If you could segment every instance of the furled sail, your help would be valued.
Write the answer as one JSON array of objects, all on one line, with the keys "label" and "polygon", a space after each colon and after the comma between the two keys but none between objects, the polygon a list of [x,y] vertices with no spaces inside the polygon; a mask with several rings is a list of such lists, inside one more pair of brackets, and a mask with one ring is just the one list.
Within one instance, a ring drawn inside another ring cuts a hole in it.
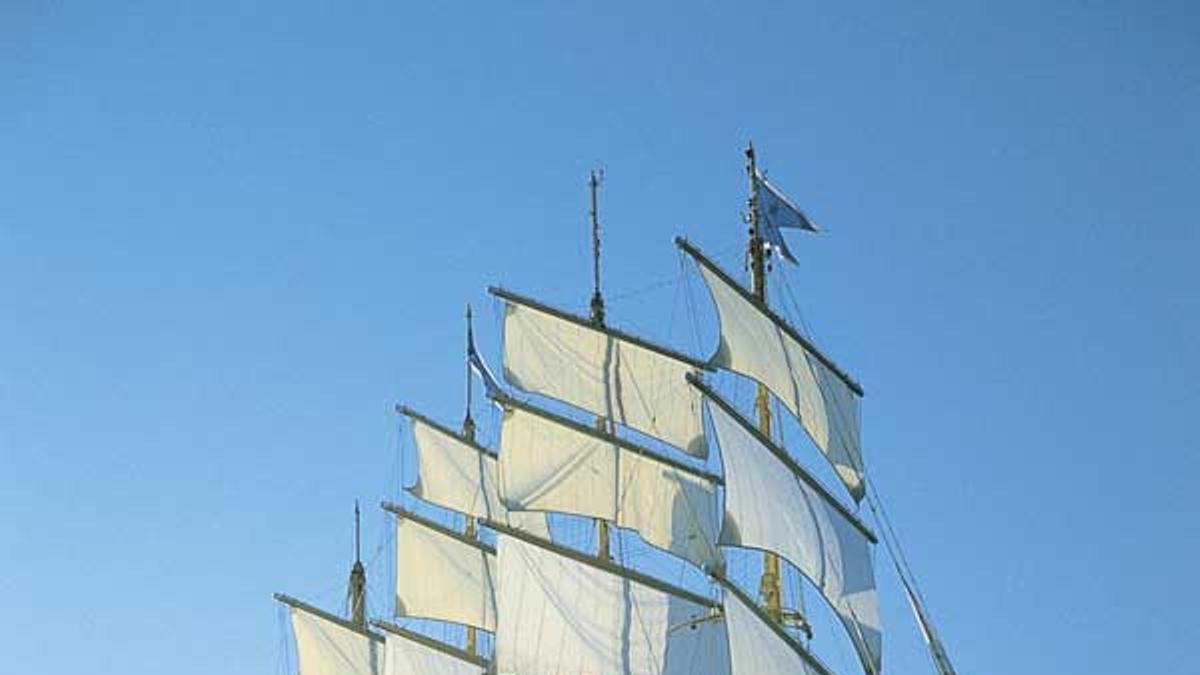
[{"label": "furled sail", "polygon": [[717,562],[720,557],[715,544],[718,524],[716,485],[720,478],[646,450],[625,440],[539,408],[511,399],[501,399],[505,408],[501,425],[500,473],[506,505],[513,510],[558,511],[605,519],[638,531],[647,542],[703,566]]},{"label": "furled sail", "polygon": [[376,626],[384,630],[386,634],[384,675],[484,675],[487,671],[487,662],[483,659],[425,636],[385,622],[375,622]]},{"label": "furled sail", "polygon": [[710,363],[748,376],[764,384],[797,416],[807,433],[833,466],[837,474],[857,502],[864,497],[863,464],[861,456],[859,402],[863,390],[829,359],[688,242],[679,238],[678,245],[696,260],[716,306],[720,324],[720,344]]},{"label": "furled sail", "polygon": [[505,379],[520,389],[552,397],[665,441],[696,457],[706,457],[699,397],[684,384],[684,375],[706,367],[702,363],[671,350],[609,328],[596,326],[588,321],[498,288],[490,291],[505,300],[503,362]]},{"label": "furled sail", "polygon": [[277,595],[276,598],[290,607],[291,622],[296,645],[299,672],[305,675],[382,675],[384,668],[383,638],[327,613],[286,596]]},{"label": "furled sail", "polygon": [[413,495],[437,505],[471,516],[502,522],[531,532],[543,538],[550,538],[544,513],[509,513],[500,496],[496,457],[485,448],[474,444],[405,406],[399,410],[411,420],[415,442],[418,467],[418,482],[408,490]]},{"label": "furled sail", "polygon": [[499,593],[497,602],[501,629],[496,635],[495,658],[498,675],[560,675],[565,673],[617,675],[683,675],[685,666],[671,667],[669,641],[673,626],[682,626],[711,612],[715,604],[702,597],[669,592],[661,582],[652,584],[613,571],[615,567],[577,553],[573,556],[509,536],[501,536],[498,543]]},{"label": "furled sail", "polygon": [[396,615],[429,618],[473,626],[490,631],[496,631],[494,583],[495,552],[492,547],[397,507],[386,505],[396,516]]},{"label": "furled sail", "polygon": [[725,473],[725,515],[719,542],[725,545],[748,547],[776,552],[797,567],[820,591],[842,620],[868,673],[880,673],[881,631],[871,549],[872,533],[779,448],[763,437],[750,423],[705,385],[692,381],[706,394],[710,416]]}]

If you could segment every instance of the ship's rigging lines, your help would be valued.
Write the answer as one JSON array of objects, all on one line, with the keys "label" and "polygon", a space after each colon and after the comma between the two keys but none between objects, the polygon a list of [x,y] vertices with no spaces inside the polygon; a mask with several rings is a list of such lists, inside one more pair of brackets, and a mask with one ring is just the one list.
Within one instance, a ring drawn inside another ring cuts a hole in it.
[{"label": "ship's rigging lines", "polygon": [[[355,591],[356,621],[348,622],[284,595],[276,598],[289,608],[303,675],[396,675],[407,673],[558,675],[566,671],[674,675],[703,662],[712,673],[833,673],[792,630],[809,626],[801,593],[791,591],[792,607],[785,606],[783,576],[802,574],[834,612],[867,675],[881,674],[881,634],[871,549],[877,534],[785,448],[785,419],[802,428],[856,503],[865,498],[910,601],[939,675],[955,675],[892,525],[864,466],[859,438],[861,386],[766,301],[767,272],[773,251],[794,262],[779,227],[815,230],[804,214],[761,176],[751,149],[747,151],[750,289],[685,239],[679,239],[681,274],[609,296],[609,302],[675,285],[675,300],[682,298],[697,347],[704,349],[690,277],[693,262],[717,310],[718,347],[704,360],[611,326],[601,288],[597,173],[591,175],[593,276],[590,317],[581,317],[502,288],[489,289],[500,305],[504,392],[475,349],[470,309],[467,313],[466,413],[459,433],[410,408],[397,407],[412,425],[418,462],[408,504],[384,504],[396,519],[396,617],[423,617],[465,626],[464,648],[390,622],[374,622],[388,637],[368,630],[361,610],[367,599]],[[500,437],[495,450],[478,443],[472,408],[472,369],[484,378]],[[748,571],[737,551],[762,551],[761,608],[729,573]],[[755,383],[756,424],[715,387],[744,378]],[[584,518],[594,519],[599,550],[585,551]],[[678,562],[678,584],[662,580],[667,559]],[[798,310],[793,290],[784,282],[782,297]],[[656,572],[638,571],[643,558]]]}]

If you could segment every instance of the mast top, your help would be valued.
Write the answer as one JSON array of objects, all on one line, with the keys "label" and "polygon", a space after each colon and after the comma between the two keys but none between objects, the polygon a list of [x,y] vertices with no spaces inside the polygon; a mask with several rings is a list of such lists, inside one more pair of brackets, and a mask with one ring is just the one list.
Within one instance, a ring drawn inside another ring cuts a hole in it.
[{"label": "mast top", "polygon": [[591,200],[591,208],[590,213],[592,232],[593,282],[593,293],[590,304],[591,321],[597,325],[604,325],[605,317],[604,301],[600,289],[600,246],[598,208],[598,191],[603,178],[603,169],[591,171],[589,181]]},{"label": "mast top", "polygon": [[471,415],[473,386],[471,367],[471,357],[474,349],[472,315],[471,305],[467,303],[465,315],[466,323],[466,338],[465,369],[466,391],[465,414],[462,425],[462,436],[469,442],[475,442],[476,425]]},{"label": "mast top", "polygon": [[361,561],[361,517],[358,500],[356,498],[355,503],[355,561],[351,571],[348,587],[347,596],[351,623],[365,630],[367,626],[366,611],[366,578],[365,569]]},{"label": "mast top", "polygon": [[361,565],[361,515],[359,506],[359,502],[356,498],[355,503],[355,557],[356,565]]}]

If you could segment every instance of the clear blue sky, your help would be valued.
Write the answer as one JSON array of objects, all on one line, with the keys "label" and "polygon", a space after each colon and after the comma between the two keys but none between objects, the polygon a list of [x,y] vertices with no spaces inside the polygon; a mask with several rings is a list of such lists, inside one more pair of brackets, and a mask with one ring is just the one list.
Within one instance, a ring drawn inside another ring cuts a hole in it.
[{"label": "clear blue sky", "polygon": [[[961,673],[1187,673],[1196,642],[1200,378],[1200,206],[1200,15],[1194,2],[798,3],[318,3],[39,3],[12,1],[0,9],[0,645],[7,673],[277,673],[280,625],[269,593],[283,590],[335,607],[349,566],[351,500],[364,499],[369,553],[387,536],[377,500],[394,493],[399,430],[390,405],[403,398],[450,422],[460,417],[462,303],[476,302],[488,353],[495,359],[496,317],[483,289],[496,281],[582,310],[588,295],[585,171],[604,165],[605,277],[613,321],[665,339],[654,290],[625,296],[680,272],[670,237],[682,232],[711,250],[734,251],[742,239],[742,145],[752,136],[773,176],[828,232],[791,241],[802,261],[789,278],[820,341],[865,384],[864,425],[869,466],[885,494]],[[386,554],[371,567],[376,607],[386,607]],[[922,672],[925,663],[898,648],[890,672]],[[893,606],[884,619],[896,634],[915,630]]]}]

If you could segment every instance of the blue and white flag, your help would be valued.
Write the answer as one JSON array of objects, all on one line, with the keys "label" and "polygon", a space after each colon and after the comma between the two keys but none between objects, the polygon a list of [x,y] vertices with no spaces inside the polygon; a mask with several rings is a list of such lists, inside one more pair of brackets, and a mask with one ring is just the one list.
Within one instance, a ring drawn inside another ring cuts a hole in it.
[{"label": "blue and white flag", "polygon": [[470,366],[482,380],[486,390],[489,395],[503,394],[503,390],[495,377],[475,347],[473,336],[473,331],[468,333],[468,362]]},{"label": "blue and white flag", "polygon": [[789,250],[781,232],[782,228],[793,228],[815,232],[819,231],[803,212],[767,181],[762,174],[756,172],[757,192],[757,205],[760,236],[786,259],[793,263],[797,262]]}]

